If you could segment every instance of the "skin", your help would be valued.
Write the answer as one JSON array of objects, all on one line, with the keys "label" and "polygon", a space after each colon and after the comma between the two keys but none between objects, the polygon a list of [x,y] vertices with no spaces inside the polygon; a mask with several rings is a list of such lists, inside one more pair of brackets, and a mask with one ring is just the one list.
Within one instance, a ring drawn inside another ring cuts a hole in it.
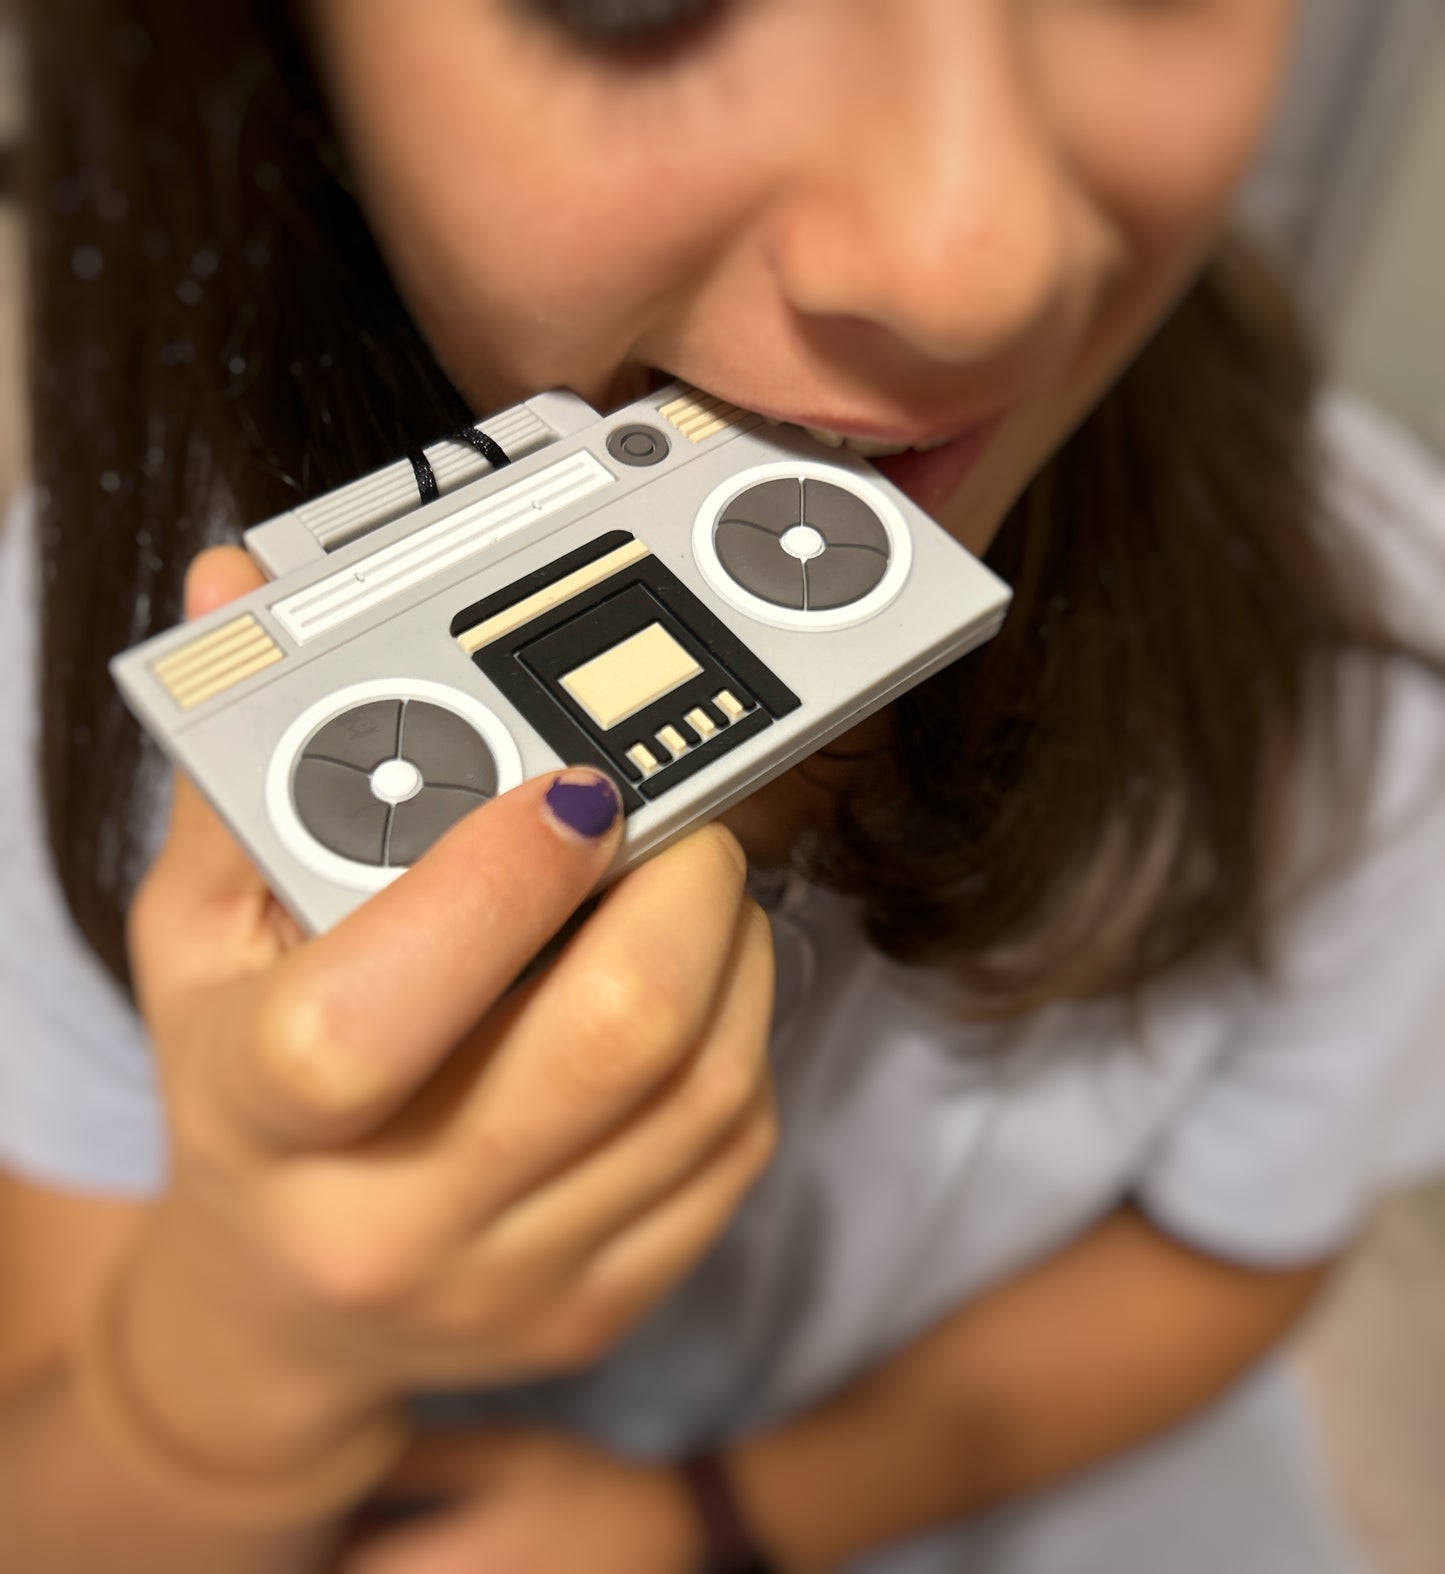
[{"label": "skin", "polygon": [[[0,1328],[0,1519],[27,1570],[99,1565],[118,1536],[145,1568],[240,1574],[443,1574],[468,1569],[679,1574],[696,1563],[699,1532],[674,1477],[546,1432],[493,1432],[419,1446],[389,1490],[450,1492],[458,1505],[422,1526],[335,1543],[332,1519],[270,1531],[197,1523],[149,1494],[93,1434],[68,1389],[68,1353],[116,1268],[133,1383],[170,1435],[221,1470],[300,1468],[415,1382],[483,1382],[568,1369],[597,1358],[708,1247],[766,1160],[774,1137],[766,1066],[767,945],[730,837],[713,828],[623,880],[552,971],[504,1004],[501,966],[566,914],[608,853],[560,840],[527,787],[466,821],[421,866],[333,934],[303,945],[200,800],[182,786],[172,835],[132,923],[142,1006],[161,1064],[178,1163],[168,1193],[150,1208],[0,1184],[0,1244],[26,1277]],[[1288,0],[745,0],[705,24],[627,58],[587,49],[515,0],[312,0],[309,18],[356,187],[412,312],[479,412],[561,385],[605,410],[673,374],[750,408],[904,442],[998,421],[981,459],[934,511],[960,542],[982,551],[1029,478],[1121,370],[1200,266],[1264,125],[1288,34]],[[1320,1283],[1318,1264],[1270,1273],[1214,1262],[1124,1211],[1047,1263],[969,1307],[821,1409],[734,1449],[729,1461],[748,1512],[785,1569],[825,1569],[866,1547],[1037,1486],[1139,1440],[1200,1406],[1283,1335]],[[753,859],[774,862],[886,734],[883,719],[744,804],[728,822]],[[224,551],[192,573],[193,612],[244,592],[254,571]],[[649,958],[647,1041],[619,980],[638,951]],[[494,1151],[486,1187],[464,1161],[479,1140]],[[46,1511],[57,1481],[89,1514]],[[477,977],[476,955],[501,956],[496,976]],[[481,895],[454,875],[487,870]]]},{"label": "skin", "polygon": [[455,381],[481,411],[563,384],[603,408],[638,389],[647,368],[661,368],[742,405],[868,431],[943,434],[999,410],[1007,415],[989,453],[939,517],[969,547],[983,547],[1022,488],[1154,327],[1201,262],[1269,113],[1292,8],[1278,0],[745,0],[672,50],[631,63],[597,54],[503,0],[433,0],[422,14],[402,0],[314,0],[316,35],[359,192],[403,293]]},{"label": "skin", "polygon": [[[313,0],[310,15],[356,187],[404,296],[455,382],[481,412],[563,385],[603,410],[640,394],[658,369],[749,408],[900,442],[957,432],[987,416],[1001,419],[980,463],[934,514],[968,548],[981,554],[1029,479],[1099,398],[1199,269],[1268,119],[1290,33],[1291,0],[740,0],[668,45],[629,59],[587,48],[532,8],[505,0]],[[846,772],[818,762],[742,805],[728,820],[755,861],[780,862],[800,825],[820,815]],[[877,751],[888,725],[881,716],[838,752]]]}]

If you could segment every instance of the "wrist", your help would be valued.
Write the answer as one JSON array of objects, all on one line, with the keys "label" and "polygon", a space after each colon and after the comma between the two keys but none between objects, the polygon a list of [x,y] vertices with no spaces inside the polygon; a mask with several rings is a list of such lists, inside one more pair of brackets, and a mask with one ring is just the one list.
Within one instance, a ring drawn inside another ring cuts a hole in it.
[{"label": "wrist", "polygon": [[839,1481],[844,1478],[833,1473],[809,1444],[813,1439],[812,1416],[743,1440],[728,1456],[729,1478],[742,1514],[761,1544],[770,1550],[776,1570],[794,1574],[816,1574],[843,1566],[866,1549],[840,1533],[840,1520],[847,1517],[846,1495],[840,1502]]},{"label": "wrist", "polygon": [[699,1453],[680,1462],[675,1469],[690,1503],[696,1528],[697,1567],[705,1574],[774,1574],[774,1565],[760,1545],[735,1490],[728,1462],[716,1453]]},{"label": "wrist", "polygon": [[106,1308],[116,1360],[124,1366],[129,1386],[161,1432],[181,1448],[219,1468],[253,1473],[304,1466],[395,1407],[395,1396],[350,1369],[307,1328],[297,1309],[191,1214],[182,1199],[163,1200],[109,1289]]}]

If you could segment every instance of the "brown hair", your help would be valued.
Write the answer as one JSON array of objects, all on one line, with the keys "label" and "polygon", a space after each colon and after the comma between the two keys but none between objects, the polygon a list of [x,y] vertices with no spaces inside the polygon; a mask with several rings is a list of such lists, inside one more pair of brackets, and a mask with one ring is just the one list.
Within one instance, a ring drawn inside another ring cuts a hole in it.
[{"label": "brown hair", "polygon": [[[1348,534],[1330,518],[1316,443],[1316,366],[1288,293],[1258,255],[1236,242],[1225,246],[1124,376],[1030,486],[988,556],[1016,593],[1004,630],[990,645],[911,692],[896,706],[894,757],[905,773],[901,805],[868,814],[845,803],[835,835],[817,850],[817,873],[864,898],[874,942],[899,960],[948,966],[984,1013],[1011,1014],[1060,998],[1132,992],[1181,964],[1226,951],[1261,968],[1282,906],[1346,852],[1363,806],[1372,706],[1346,711],[1342,653],[1404,654],[1379,613],[1368,567]],[[1298,826],[1307,801],[1322,809],[1308,845]]]},{"label": "brown hair", "polygon": [[[894,762],[907,788],[902,812],[842,803],[837,827],[810,855],[811,873],[863,898],[875,942],[897,957],[951,967],[988,1010],[1015,1011],[1055,998],[1124,990],[1221,946],[1260,958],[1279,885],[1278,857],[1307,739],[1329,732],[1336,654],[1350,646],[1391,649],[1356,581],[1326,545],[1311,434],[1314,371],[1285,296],[1238,250],[1225,251],[1091,418],[1039,476],[998,534],[989,561],[1016,589],[1006,628],[993,643],[921,686],[896,706]],[[29,9],[32,133],[26,164],[33,301],[31,360],[43,589],[42,771],[51,851],[72,914],[111,972],[124,978],[123,909],[135,878],[147,805],[142,741],[109,684],[107,656],[176,620],[182,568],[203,544],[383,463],[468,416],[402,306],[336,165],[329,129],[283,1],[50,0]]]}]

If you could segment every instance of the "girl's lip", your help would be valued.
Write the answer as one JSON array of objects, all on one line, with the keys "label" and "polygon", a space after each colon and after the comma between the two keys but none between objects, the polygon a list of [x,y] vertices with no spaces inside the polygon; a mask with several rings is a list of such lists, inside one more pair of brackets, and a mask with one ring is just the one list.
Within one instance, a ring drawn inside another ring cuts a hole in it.
[{"label": "girl's lip", "polygon": [[996,414],[980,415],[967,424],[956,420],[948,426],[907,430],[900,428],[889,430],[840,417],[788,414],[744,401],[730,401],[774,422],[837,433],[843,436],[895,445],[918,447],[926,451],[951,445],[961,437],[970,435],[996,418]]},{"label": "girl's lip", "polygon": [[[974,468],[1000,425],[1005,412],[998,411],[983,418],[941,446],[889,456],[879,456],[868,461],[924,511],[935,518]],[[803,426],[808,425],[888,442],[928,442],[929,436],[901,434],[890,436],[844,421],[808,421],[746,401],[728,401],[774,421]],[[650,367],[651,379],[660,387],[677,375]]]},{"label": "girl's lip", "polygon": [[994,416],[982,422],[945,445],[928,451],[913,451],[868,461],[926,513],[936,518],[979,461],[1001,422],[1002,416]]}]

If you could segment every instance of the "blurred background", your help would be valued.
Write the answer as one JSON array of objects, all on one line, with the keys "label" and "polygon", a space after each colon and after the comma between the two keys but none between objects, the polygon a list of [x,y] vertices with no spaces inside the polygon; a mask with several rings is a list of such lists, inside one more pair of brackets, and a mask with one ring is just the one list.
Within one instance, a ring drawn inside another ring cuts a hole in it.
[{"label": "blurred background", "polygon": [[[1290,259],[1341,383],[1381,407],[1445,459],[1445,7],[1440,0],[1303,0],[1303,24],[1293,77],[1271,147],[1243,201],[1248,221],[1268,234]],[[1298,1343],[1297,1363],[1323,1420],[1330,1471],[1354,1524],[1381,1574],[1440,1574],[1445,1568],[1445,1186],[1390,1203]],[[21,371],[23,323],[22,242],[9,194],[14,146],[23,129],[21,74],[10,19],[11,0],[0,0],[0,504],[23,480],[26,436]],[[1441,469],[1439,526],[1445,541],[1445,472]],[[1445,1036],[1445,984],[1437,1032]]]}]

